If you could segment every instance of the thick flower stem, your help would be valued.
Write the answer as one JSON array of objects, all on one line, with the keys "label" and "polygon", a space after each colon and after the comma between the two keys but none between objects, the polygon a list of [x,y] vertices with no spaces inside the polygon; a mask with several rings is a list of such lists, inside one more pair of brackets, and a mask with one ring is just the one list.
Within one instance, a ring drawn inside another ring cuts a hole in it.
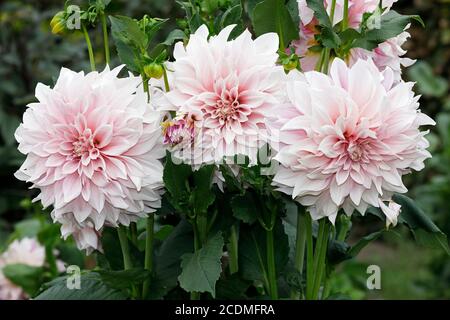
[{"label": "thick flower stem", "polygon": [[234,224],[231,228],[229,242],[228,250],[229,256],[229,266],[230,274],[234,274],[234,273],[238,272],[238,238],[237,234],[236,227]]},{"label": "thick flower stem", "polygon": [[132,268],[131,258],[130,253],[129,247],[128,240],[125,230],[123,228],[119,227],[117,230],[121,247],[122,251],[123,258],[124,270],[128,270]]},{"label": "thick flower stem", "polygon": [[314,279],[313,278],[314,265],[313,264],[313,242],[312,225],[312,221],[311,216],[307,213],[305,216],[306,242],[307,256],[306,263],[307,261],[306,272],[307,273],[306,278],[307,283],[306,286],[306,299],[310,300],[312,291]]},{"label": "thick flower stem", "polygon": [[170,88],[168,80],[167,71],[165,65],[163,68],[163,76],[165,88],[165,91],[168,92],[170,91]]},{"label": "thick flower stem", "polygon": [[94,54],[93,53],[92,45],[90,40],[89,35],[86,28],[84,24],[82,24],[81,27],[82,27],[82,31],[84,35],[85,39],[88,49],[89,58],[90,60],[91,70],[94,71],[96,70]]},{"label": "thick flower stem", "polygon": [[317,245],[314,259],[317,257],[317,266],[315,266],[315,271],[314,284],[311,299],[318,299],[320,286],[322,282],[322,278],[325,271],[326,263],[326,256],[328,245],[329,229],[329,225],[326,218],[323,218],[319,224],[319,232],[318,247]]},{"label": "thick flower stem", "polygon": [[[154,215],[153,213],[149,213],[149,215],[147,219],[146,230],[146,242],[145,257],[144,268],[150,272],[151,273],[153,269],[153,251],[154,229]],[[143,298],[145,299],[148,295],[148,293],[150,285],[150,280],[146,280],[143,285]]]},{"label": "thick flower stem", "polygon": [[342,31],[346,30],[348,27],[349,22],[348,20],[349,2],[348,0],[344,0],[344,9],[343,18],[342,27]]},{"label": "thick flower stem", "polygon": [[[297,225],[296,243],[295,262],[295,268],[298,272],[300,279],[302,278],[304,261],[305,252],[306,234],[306,219],[303,206],[298,208]],[[291,299],[300,299],[300,294],[297,290],[292,290],[291,295]]]},{"label": "thick flower stem", "polygon": [[266,244],[267,256],[267,260],[269,287],[269,292],[272,300],[278,300],[278,293],[277,282],[275,262],[274,249],[273,227],[272,229],[266,231]]},{"label": "thick flower stem", "polygon": [[102,25],[102,29],[104,42],[105,58],[106,64],[109,65],[110,65],[110,61],[109,42],[107,28],[106,16],[103,12],[100,16]]}]

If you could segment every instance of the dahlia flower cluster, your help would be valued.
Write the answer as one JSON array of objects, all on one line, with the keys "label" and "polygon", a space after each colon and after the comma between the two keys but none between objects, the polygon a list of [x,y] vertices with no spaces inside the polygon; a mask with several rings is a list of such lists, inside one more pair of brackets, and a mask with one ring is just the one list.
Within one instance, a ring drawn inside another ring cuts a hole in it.
[{"label": "dahlia flower cluster", "polygon": [[[305,0],[298,0],[300,16],[300,40],[293,43],[300,58],[302,73],[296,70],[286,73],[278,63],[279,40],[277,33],[266,33],[254,39],[248,29],[230,40],[234,25],[227,26],[215,36],[210,36],[207,25],[200,26],[189,38],[187,44],[181,41],[175,44],[172,62],[166,62],[164,68],[168,73],[166,90],[157,89],[158,83],[150,81],[150,102],[142,84],[142,79],[131,74],[119,78],[122,66],[111,70],[107,67],[101,72],[79,73],[63,68],[53,89],[40,83],[35,89],[38,102],[30,104],[15,135],[21,152],[26,155],[26,160],[15,175],[19,179],[30,183],[41,192],[36,198],[46,207],[53,206],[51,217],[60,224],[63,237],[73,236],[80,249],[101,250],[100,236],[104,227],[127,226],[161,207],[163,165],[161,161],[167,150],[196,169],[205,164],[218,164],[237,155],[247,156],[252,166],[258,163],[258,150],[267,143],[271,146],[280,165],[273,178],[273,185],[306,207],[315,220],[325,217],[333,222],[341,208],[349,216],[356,210],[363,215],[369,206],[378,207],[385,213],[387,224],[396,224],[400,206],[392,202],[392,194],[407,192],[401,177],[413,170],[421,170],[425,159],[430,157],[427,140],[421,126],[434,124],[432,119],[420,112],[418,100],[412,90],[413,84],[401,80],[401,66],[410,65],[413,61],[402,57],[405,52],[401,47],[409,35],[405,32],[379,45],[375,50],[352,49],[346,62],[335,57],[328,75],[314,71],[319,55],[314,51],[317,20]],[[349,0],[349,26],[357,28],[362,22],[364,14],[378,9],[379,0]],[[338,24],[343,18],[343,0],[337,0],[332,24]],[[395,0],[383,1],[383,14],[387,12]],[[326,0],[325,7],[329,12],[331,1]],[[216,176],[217,183],[223,184],[223,177]]]}]

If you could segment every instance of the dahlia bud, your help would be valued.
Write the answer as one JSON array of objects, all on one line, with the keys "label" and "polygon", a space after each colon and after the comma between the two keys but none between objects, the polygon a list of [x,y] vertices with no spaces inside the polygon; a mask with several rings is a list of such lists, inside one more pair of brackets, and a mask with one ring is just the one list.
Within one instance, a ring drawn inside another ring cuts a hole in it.
[{"label": "dahlia bud", "polygon": [[61,12],[56,13],[54,17],[52,19],[50,23],[51,30],[53,34],[62,34],[66,29],[66,24],[65,15],[64,11],[59,11]]},{"label": "dahlia bud", "polygon": [[160,79],[163,75],[164,74],[164,70],[162,65],[157,63],[150,63],[144,67],[144,72],[147,77],[150,78]]},{"label": "dahlia bud", "polygon": [[194,138],[194,126],[192,122],[188,118],[184,116],[178,116],[172,120],[168,120],[162,123],[161,125],[164,139],[163,143],[171,145],[173,147],[183,142],[188,144],[192,142]]},{"label": "dahlia bud", "polygon": [[281,60],[281,62],[283,66],[286,71],[290,71],[296,69],[298,65],[299,59],[297,55],[293,54]]}]

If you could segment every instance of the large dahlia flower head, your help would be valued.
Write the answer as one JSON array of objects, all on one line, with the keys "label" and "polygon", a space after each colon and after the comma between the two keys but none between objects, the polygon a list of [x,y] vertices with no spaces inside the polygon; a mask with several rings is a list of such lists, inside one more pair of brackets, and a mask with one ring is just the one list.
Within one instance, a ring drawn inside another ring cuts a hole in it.
[{"label": "large dahlia flower head", "polygon": [[99,236],[104,226],[116,227],[130,223],[160,207],[163,167],[160,160],[165,154],[161,136],[160,123],[163,115],[147,102],[147,97],[142,88],[141,79],[130,74],[124,78],[117,77],[123,66],[110,70],[107,66],[103,72],[78,73],[63,68],[53,89],[40,83],[36,88],[36,96],[38,102],[29,104],[15,135],[19,145],[19,151],[27,155],[25,162],[16,173],[16,178],[33,183],[32,188],[38,188],[42,192],[33,200],[40,200],[44,207],[53,206],[52,216],[54,221],[62,223],[61,233],[65,239],[72,234],[80,249],[87,249],[88,253],[95,249],[101,249]]},{"label": "large dahlia flower head", "polygon": [[409,82],[395,82],[394,72],[388,67],[381,73],[371,60],[358,60],[352,67],[348,67],[341,59],[335,59],[328,75],[313,71],[304,73],[291,72],[287,88],[287,95],[291,106],[277,110],[278,120],[271,123],[272,130],[279,130],[279,151],[275,158],[282,163],[273,180],[279,190],[288,194],[308,208],[315,220],[328,217],[333,223],[339,210],[343,209],[348,216],[356,210],[364,214],[368,206],[379,207],[385,213],[387,224],[396,224],[400,206],[392,202],[392,194],[397,193],[405,193],[407,190],[402,181],[402,176],[413,170],[421,170],[424,166],[424,160],[431,157],[430,153],[425,149],[430,145],[424,137],[429,131],[421,131],[419,126],[435,124],[433,120],[419,110],[419,96],[415,96],[412,88],[414,84]]},{"label": "large dahlia flower head", "polygon": [[191,36],[186,47],[181,41],[176,44],[174,50],[174,62],[167,65],[171,79],[171,90],[166,95],[168,103],[167,109],[175,111],[177,115],[165,128],[165,142],[171,145],[173,156],[197,168],[203,164],[212,163],[218,164],[237,155],[247,156],[252,164],[256,164],[258,149],[268,141],[265,119],[271,115],[274,108],[279,106],[285,98],[283,87],[286,77],[282,67],[277,65],[278,36],[274,33],[267,33],[253,40],[250,32],[246,30],[233,40],[228,40],[235,25],[227,26],[218,35],[209,37],[208,29],[204,24]]}]

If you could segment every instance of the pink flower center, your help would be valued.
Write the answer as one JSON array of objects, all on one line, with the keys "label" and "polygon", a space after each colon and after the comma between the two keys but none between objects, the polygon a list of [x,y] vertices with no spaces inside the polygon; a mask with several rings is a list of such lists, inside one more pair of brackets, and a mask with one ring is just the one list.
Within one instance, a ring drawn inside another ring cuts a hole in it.
[{"label": "pink flower center", "polygon": [[356,141],[352,141],[348,143],[347,151],[348,153],[350,158],[354,161],[360,161],[363,155],[364,151],[362,146]]},{"label": "pink flower center", "polygon": [[94,138],[92,132],[89,128],[86,128],[82,134],[72,143],[73,147],[73,156],[78,158],[83,157],[88,157],[92,159],[97,159],[100,153],[97,147],[98,142]]},{"label": "pink flower center", "polygon": [[216,101],[216,105],[208,110],[212,119],[217,119],[222,126],[229,121],[238,120],[239,116],[240,108],[240,103],[237,96],[230,93],[231,92],[226,92],[223,96],[218,98]]}]

